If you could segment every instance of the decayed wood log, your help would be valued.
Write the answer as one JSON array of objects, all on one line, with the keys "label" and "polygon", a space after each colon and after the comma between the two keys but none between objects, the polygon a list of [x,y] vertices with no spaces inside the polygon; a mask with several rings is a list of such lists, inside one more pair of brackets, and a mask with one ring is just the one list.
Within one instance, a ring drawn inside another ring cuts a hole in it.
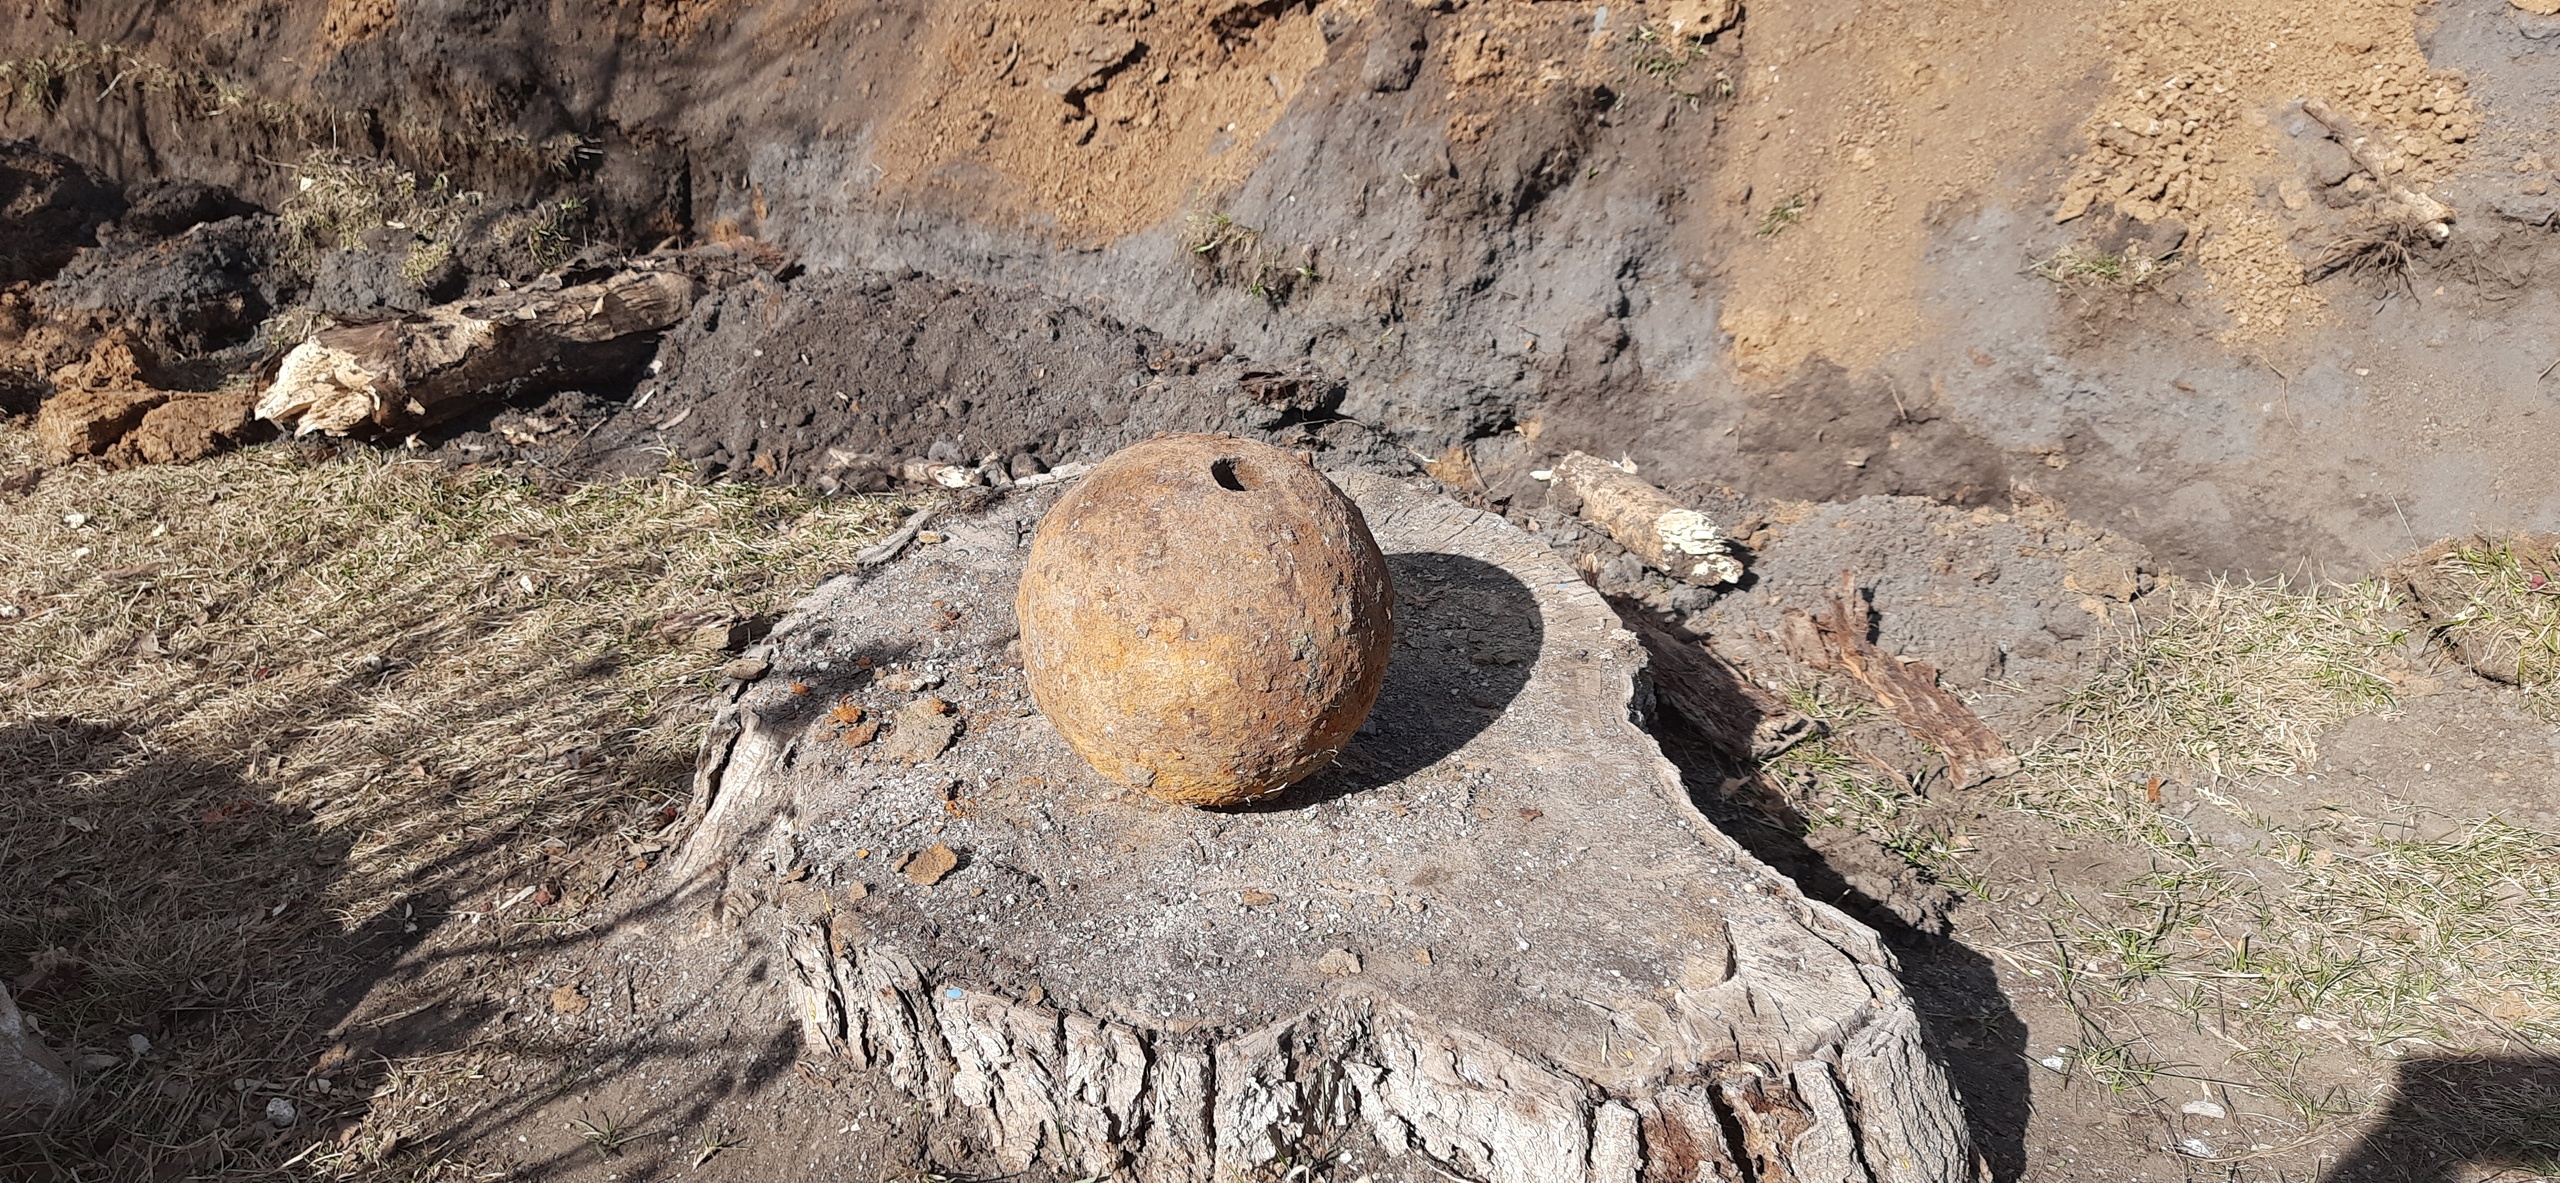
[{"label": "decayed wood log", "polygon": [[1557,462],[1551,471],[1555,482],[1576,494],[1581,500],[1580,516],[1604,528],[1612,538],[1654,568],[1693,584],[1710,585],[1735,582],[1743,576],[1742,564],[1729,553],[1722,531],[1707,515],[1688,507],[1619,465],[1574,451]]},{"label": "decayed wood log", "polygon": [[1961,788],[2017,771],[2019,758],[1966,704],[1938,684],[1938,670],[1925,661],[1886,653],[1871,642],[1872,609],[1848,572],[1843,572],[1841,590],[1819,619],[1794,608],[1785,614],[1780,641],[1791,657],[1813,668],[1846,672],[1913,736],[1935,747],[1946,759],[1950,776]]},{"label": "decayed wood log", "polygon": [[626,373],[646,359],[658,333],[682,318],[700,293],[695,280],[674,271],[634,269],[593,283],[527,289],[441,306],[398,320],[325,329],[287,354],[255,410],[258,416],[298,435],[397,435],[444,421],[529,385],[564,386]]},{"label": "decayed wood log", "polygon": [[[772,673],[731,687],[697,766],[696,826],[671,864],[677,898],[718,902],[711,932],[784,952],[778,1021],[797,1023],[806,1055],[843,1057],[913,1098],[931,1155],[953,1170],[1011,1174],[1041,1164],[1070,1175],[1193,1183],[1273,1176],[1348,1135],[1371,1139],[1414,1169],[1489,1183],[1760,1181],[1915,1183],[1975,1178],[1976,1160],[1944,1074],[1921,1043],[1918,1017],[1875,933],[1814,901],[1708,824],[1631,711],[1644,652],[1597,594],[1539,543],[1503,521],[1382,477],[1337,477],[1365,513],[1399,589],[1397,644],[1380,702],[1338,766],[1269,803],[1231,812],[1168,807],[1091,774],[1035,711],[1007,654],[1022,539],[1055,493],[1044,488],[936,527],[945,540],[832,581],[782,624],[758,653]],[[917,763],[886,760],[868,724],[929,692],[961,722],[957,741]]]}]

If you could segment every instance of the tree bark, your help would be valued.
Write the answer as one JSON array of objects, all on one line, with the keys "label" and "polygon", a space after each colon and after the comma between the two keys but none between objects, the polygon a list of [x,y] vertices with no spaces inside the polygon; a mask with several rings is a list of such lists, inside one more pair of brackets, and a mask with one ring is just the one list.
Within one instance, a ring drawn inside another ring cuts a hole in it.
[{"label": "tree bark", "polygon": [[41,1123],[72,1098],[72,1082],[65,1065],[31,1031],[6,990],[0,986],[0,1129],[12,1129]]}]

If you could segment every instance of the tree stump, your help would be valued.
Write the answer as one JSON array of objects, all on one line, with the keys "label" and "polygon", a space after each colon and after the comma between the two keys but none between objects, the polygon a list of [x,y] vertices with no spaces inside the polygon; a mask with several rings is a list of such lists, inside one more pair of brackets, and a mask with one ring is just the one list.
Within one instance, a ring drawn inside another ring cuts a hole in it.
[{"label": "tree stump", "polygon": [[1900,1183],[1974,1178],[1976,1161],[1949,1086],[1875,933],[1801,892],[1707,823],[1636,716],[1646,692],[1643,651],[1598,595],[1539,543],[1504,521],[1385,477],[1341,476],[1388,557],[1399,598],[1394,656],[1378,707],[1338,764],[1267,803],[1221,812],[1166,806],[1092,774],[1031,706],[1014,653],[1013,592],[1031,530],[1055,491],[1016,496],[894,561],[830,581],[766,640],[769,673],[731,686],[696,773],[698,827],[674,856],[678,888],[708,902],[711,929],[777,942],[807,1051],[867,1064],[916,1100],[935,1157],[952,1168],[1189,1183],[1278,1176],[1346,1136],[1372,1137],[1416,1173],[1509,1183],[1743,1180]]},{"label": "tree stump", "polygon": [[62,1061],[33,1034],[5,988],[0,986],[0,1130],[13,1130],[41,1124],[72,1099],[73,1082]]}]

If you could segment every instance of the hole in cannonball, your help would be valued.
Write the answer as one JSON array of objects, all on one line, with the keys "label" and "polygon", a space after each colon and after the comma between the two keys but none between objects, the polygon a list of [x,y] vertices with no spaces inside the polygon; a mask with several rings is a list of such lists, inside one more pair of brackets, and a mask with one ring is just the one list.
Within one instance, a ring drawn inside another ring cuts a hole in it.
[{"label": "hole in cannonball", "polygon": [[1210,463],[1211,476],[1220,487],[1234,491],[1248,491],[1251,487],[1236,460],[1231,458],[1220,458]]}]

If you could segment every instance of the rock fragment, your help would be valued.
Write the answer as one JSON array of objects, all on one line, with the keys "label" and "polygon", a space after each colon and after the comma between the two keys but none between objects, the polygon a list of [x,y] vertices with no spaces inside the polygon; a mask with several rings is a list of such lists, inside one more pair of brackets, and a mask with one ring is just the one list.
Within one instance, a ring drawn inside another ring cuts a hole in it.
[{"label": "rock fragment", "polygon": [[909,880],[919,886],[933,886],[958,867],[957,854],[947,844],[937,843],[910,856],[900,869]]},{"label": "rock fragment", "polygon": [[946,750],[957,737],[960,721],[952,704],[938,697],[928,695],[913,701],[896,713],[892,732],[879,751],[880,758],[912,765],[930,762]]}]

